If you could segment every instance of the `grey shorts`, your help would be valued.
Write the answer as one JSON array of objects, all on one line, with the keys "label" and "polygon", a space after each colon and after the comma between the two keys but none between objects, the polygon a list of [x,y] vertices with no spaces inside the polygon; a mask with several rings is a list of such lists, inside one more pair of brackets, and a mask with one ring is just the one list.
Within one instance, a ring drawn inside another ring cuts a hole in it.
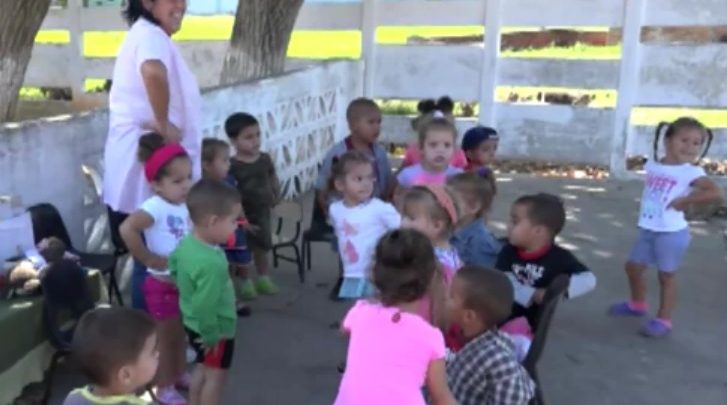
[{"label": "grey shorts", "polygon": [[681,263],[687,251],[691,238],[688,227],[681,230],[672,232],[657,232],[644,229],[640,229],[638,238],[631,252],[629,259],[632,262],[656,268],[657,270],[665,272],[673,272],[677,270]]}]

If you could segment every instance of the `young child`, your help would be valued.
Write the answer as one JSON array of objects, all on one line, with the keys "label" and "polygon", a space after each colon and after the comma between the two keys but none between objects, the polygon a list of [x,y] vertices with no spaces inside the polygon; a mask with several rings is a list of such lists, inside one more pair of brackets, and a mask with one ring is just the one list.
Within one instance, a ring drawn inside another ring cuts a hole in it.
[{"label": "young child", "polygon": [[394,230],[384,235],[376,245],[372,279],[379,293],[377,301],[359,300],[343,319],[342,331],[350,337],[347,358],[347,365],[339,389],[335,404],[340,405],[374,404],[425,405],[422,387],[426,387],[433,404],[456,404],[446,384],[445,365],[445,347],[442,333],[418,315],[418,303],[426,295],[436,273],[437,264],[431,244],[424,235],[414,230]]},{"label": "young child", "polygon": [[359,98],[352,101],[347,108],[346,114],[350,135],[343,140],[337,143],[328,151],[321,165],[315,186],[316,192],[316,201],[322,212],[326,213],[332,200],[340,196],[330,195],[331,191],[329,185],[332,167],[335,160],[345,153],[351,151],[358,151],[367,155],[374,165],[374,172],[376,180],[374,186],[373,196],[382,200],[389,200],[393,193],[394,181],[387,152],[377,141],[380,133],[382,115],[378,105],[372,100],[364,98]]},{"label": "young child", "polygon": [[515,301],[510,319],[526,316],[531,331],[535,329],[537,313],[547,288],[558,275],[565,274],[571,276],[567,296],[572,299],[595,289],[596,281],[594,274],[569,252],[555,243],[555,238],[562,230],[565,224],[566,216],[562,201],[556,196],[544,193],[532,195],[526,195],[519,198],[513,203],[508,226],[508,242],[499,253],[495,267],[507,275],[514,287]]},{"label": "young child", "polygon": [[331,185],[343,198],[330,204],[329,215],[336,234],[340,253],[343,262],[344,278],[339,293],[340,298],[360,298],[373,295],[375,291],[368,280],[375,246],[380,237],[389,230],[399,228],[402,218],[392,205],[372,196],[375,181],[374,170],[370,158],[362,152],[350,151],[341,156],[333,166],[331,172]]},{"label": "young child", "polygon": [[188,388],[190,378],[185,374],[186,362],[186,342],[181,320],[178,299],[178,290],[169,273],[167,258],[189,229],[189,214],[184,203],[192,183],[192,162],[183,148],[177,144],[166,144],[162,135],[151,133],[140,137],[138,153],[140,159],[144,164],[144,173],[155,194],[143,203],[139,210],[129,216],[122,224],[120,230],[122,237],[132,256],[147,267],[148,274],[143,283],[142,288],[147,310],[158,323],[160,358],[158,374],[156,380],[158,398],[167,405],[183,405],[188,403],[175,387]]},{"label": "young child", "polygon": [[207,179],[203,179],[192,188],[187,199],[187,204],[194,227],[192,233],[184,238],[169,259],[171,272],[179,288],[179,300],[184,324],[190,343],[195,351],[197,365],[194,370],[190,390],[190,405],[215,405],[219,403],[227,371],[230,367],[233,358],[236,327],[235,295],[228,269],[229,265],[223,252],[219,245],[225,242],[237,227],[237,221],[242,211],[239,193],[232,187],[222,182]]},{"label": "young child", "polygon": [[140,311],[121,307],[96,309],[84,314],[75,329],[72,345],[72,353],[91,385],[73,390],[66,398],[62,405],[144,405],[148,403],[134,395],[137,391],[152,381],[157,370],[159,356],[155,323],[148,315]]},{"label": "young child", "polygon": [[491,268],[495,265],[498,254],[502,246],[489,230],[486,224],[486,215],[490,210],[495,193],[491,173],[486,173],[482,176],[472,172],[465,172],[457,175],[449,179],[447,183],[458,196],[462,204],[463,217],[458,228],[451,240],[465,265],[477,265]]},{"label": "young child", "polygon": [[417,185],[428,184],[443,185],[449,177],[463,171],[450,165],[456,141],[457,131],[453,124],[443,117],[437,117],[431,119],[422,126],[419,132],[419,144],[423,155],[420,163],[408,167],[402,170],[397,177],[398,185],[404,189]]},{"label": "young child", "polygon": [[[454,103],[451,98],[447,96],[443,96],[437,100],[431,99],[421,100],[416,107],[420,115],[411,121],[412,128],[417,134],[421,126],[425,125],[427,121],[432,119],[436,115],[441,115],[452,123],[456,122],[453,115]],[[418,141],[408,145],[400,169],[401,170],[409,166],[419,163],[421,160],[421,152]],[[464,169],[467,165],[467,159],[462,149],[456,149],[453,154],[451,164],[452,166]]]},{"label": "young child", "polygon": [[455,351],[461,347],[461,341],[456,325],[447,325],[446,315],[444,309],[446,292],[456,271],[463,265],[456,250],[449,242],[459,219],[459,204],[452,191],[445,186],[427,185],[429,186],[416,186],[408,190],[403,199],[402,209],[402,227],[415,229],[427,236],[434,247],[435,255],[439,264],[437,274],[429,293],[420,303],[419,314],[436,326],[447,332],[446,343],[448,348]]},{"label": "young child", "polygon": [[[241,280],[243,284],[238,284],[237,292],[240,298],[236,301],[237,315],[243,317],[251,316],[251,308],[242,302],[242,287],[246,281],[252,259],[247,244],[246,229],[249,225],[242,212],[237,228],[228,241],[222,245],[230,265],[230,271],[234,285],[236,280]],[[235,179],[228,175],[230,166],[230,147],[227,142],[213,138],[204,138],[202,146],[202,178],[226,182],[233,187],[237,186]]]},{"label": "young child", "polygon": [[462,141],[462,148],[467,158],[467,165],[466,170],[477,173],[482,176],[491,175],[492,173],[489,166],[494,163],[495,155],[499,141],[499,135],[493,128],[481,126],[476,126],[466,131]]},{"label": "young child", "polygon": [[235,154],[231,160],[230,175],[237,183],[237,189],[242,197],[243,210],[249,223],[247,239],[253,258],[258,277],[254,283],[249,279],[242,285],[242,297],[249,300],[255,298],[258,293],[273,295],[278,292],[278,288],[269,275],[268,254],[272,247],[271,218],[272,207],[278,203],[281,197],[280,192],[280,183],[277,176],[274,165],[269,155],[260,151],[261,133],[258,122],[253,116],[246,113],[236,113],[227,118],[225,125],[225,130],[235,149]]},{"label": "young child", "polygon": [[513,289],[507,277],[500,272],[477,266],[466,266],[458,271],[449,290],[448,313],[450,320],[460,326],[467,343],[447,365],[448,382],[453,394],[459,405],[526,405],[534,396],[535,386],[527,372],[518,361],[515,354],[515,348],[509,337],[498,330],[496,326],[508,318],[513,304]]},{"label": "young child", "polygon": [[[647,337],[662,337],[668,335],[672,328],[671,315],[675,306],[676,272],[689,246],[690,232],[684,213],[689,205],[710,203],[721,199],[721,193],[716,184],[707,177],[704,170],[695,164],[706,141],[705,156],[712,138],[712,132],[698,121],[691,118],[681,118],[670,124],[662,122],[657,129],[654,145],[654,159],[646,163],[646,183],[642,198],[638,224],[639,235],[625,267],[631,294],[630,300],[613,305],[609,311],[612,316],[644,316],[648,311],[644,273],[648,267],[653,266],[658,270],[661,289],[659,309],[655,318],[647,321],[640,331]],[[664,131],[664,145],[667,153],[662,159],[657,158],[659,135]]]}]

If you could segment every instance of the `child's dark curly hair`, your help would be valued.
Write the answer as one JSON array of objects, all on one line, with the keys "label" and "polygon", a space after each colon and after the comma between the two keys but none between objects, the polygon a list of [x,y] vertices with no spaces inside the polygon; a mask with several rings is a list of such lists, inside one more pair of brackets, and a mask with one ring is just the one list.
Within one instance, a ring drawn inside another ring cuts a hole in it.
[{"label": "child's dark curly hair", "polygon": [[[143,134],[139,139],[137,154],[138,159],[142,164],[147,162],[157,150],[165,146],[165,140],[163,136],[155,132]],[[168,161],[160,168],[156,175],[154,180],[159,180],[168,174],[167,171],[171,162],[177,159],[189,159],[189,155],[183,154],[185,155],[180,155]]]},{"label": "child's dark curly hair", "polygon": [[426,295],[432,282],[437,267],[437,263],[432,244],[426,236],[414,229],[401,229],[391,231],[382,236],[375,249],[375,262],[372,272],[372,280],[379,292],[379,300],[386,306],[414,302]]}]

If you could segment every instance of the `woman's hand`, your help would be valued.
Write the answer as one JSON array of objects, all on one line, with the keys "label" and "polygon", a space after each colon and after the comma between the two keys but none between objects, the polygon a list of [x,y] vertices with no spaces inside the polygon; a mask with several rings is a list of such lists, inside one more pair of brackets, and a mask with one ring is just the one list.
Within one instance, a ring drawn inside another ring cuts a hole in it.
[{"label": "woman's hand", "polygon": [[145,262],[145,265],[149,268],[159,270],[163,270],[167,269],[168,265],[167,258],[152,254]]},{"label": "woman's hand", "polygon": [[182,135],[181,130],[172,123],[168,123],[166,126],[166,130],[160,131],[160,134],[164,137],[166,144],[176,144],[181,143],[182,139]]}]

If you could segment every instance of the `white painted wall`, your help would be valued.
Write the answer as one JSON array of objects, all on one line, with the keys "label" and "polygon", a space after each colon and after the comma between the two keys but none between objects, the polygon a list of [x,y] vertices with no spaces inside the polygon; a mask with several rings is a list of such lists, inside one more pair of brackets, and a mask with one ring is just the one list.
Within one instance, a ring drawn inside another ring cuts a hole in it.
[{"label": "white painted wall", "polygon": [[[222,126],[225,118],[234,112],[244,111],[257,115],[263,131],[263,148],[272,155],[284,188],[285,196],[291,198],[310,189],[317,171],[316,166],[330,147],[349,132],[345,120],[345,111],[349,101],[362,93],[362,64],[356,61],[337,61],[304,69],[273,78],[223,87],[208,89],[203,95],[202,127],[205,137],[224,137]],[[105,221],[104,212],[94,181],[98,182],[103,171],[102,164],[103,149],[108,129],[108,110],[102,110],[70,116],[63,116],[0,126],[0,195],[19,196],[25,206],[48,201],[59,208],[68,226],[75,245],[84,249],[96,221]],[[84,174],[83,165],[89,175]]]}]

